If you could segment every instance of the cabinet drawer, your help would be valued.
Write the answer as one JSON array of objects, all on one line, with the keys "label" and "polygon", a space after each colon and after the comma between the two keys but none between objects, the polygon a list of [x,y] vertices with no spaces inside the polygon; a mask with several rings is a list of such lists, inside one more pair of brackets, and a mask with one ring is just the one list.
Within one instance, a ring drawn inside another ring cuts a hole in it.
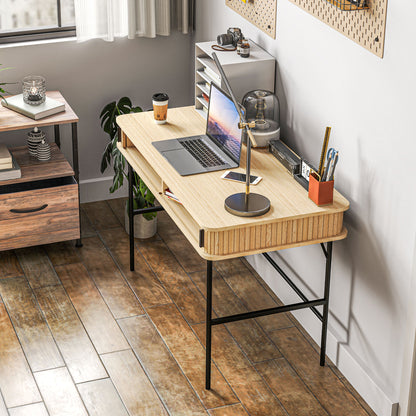
[{"label": "cabinet drawer", "polygon": [[0,250],[4,250],[54,242],[80,238],[79,224],[78,185],[72,177],[65,177],[48,180],[24,183],[0,187]]}]

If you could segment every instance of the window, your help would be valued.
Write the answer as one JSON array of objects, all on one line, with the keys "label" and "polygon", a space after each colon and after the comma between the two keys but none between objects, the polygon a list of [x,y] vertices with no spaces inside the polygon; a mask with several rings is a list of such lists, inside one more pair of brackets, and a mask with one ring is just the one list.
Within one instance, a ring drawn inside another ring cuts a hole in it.
[{"label": "window", "polygon": [[74,0],[0,0],[0,43],[7,43],[24,41],[48,39],[62,37],[75,36],[75,21]]}]

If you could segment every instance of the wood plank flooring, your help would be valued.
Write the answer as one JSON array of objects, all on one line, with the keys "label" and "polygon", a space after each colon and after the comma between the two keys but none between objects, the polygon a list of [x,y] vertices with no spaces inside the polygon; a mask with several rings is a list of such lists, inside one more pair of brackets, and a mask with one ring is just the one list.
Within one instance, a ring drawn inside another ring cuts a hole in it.
[{"label": "wood plank flooring", "polygon": [[[130,272],[128,238],[124,230],[124,200],[119,199],[82,205],[83,248],[75,248],[72,241],[0,253],[0,416],[199,416],[375,416],[370,408],[328,359],[328,366],[320,367],[318,349],[290,313],[213,327],[212,390],[204,389],[206,265],[164,212],[158,213],[158,235],[148,240],[135,240],[136,272]],[[281,303],[243,258],[214,263],[213,308],[215,316],[277,306]]]}]

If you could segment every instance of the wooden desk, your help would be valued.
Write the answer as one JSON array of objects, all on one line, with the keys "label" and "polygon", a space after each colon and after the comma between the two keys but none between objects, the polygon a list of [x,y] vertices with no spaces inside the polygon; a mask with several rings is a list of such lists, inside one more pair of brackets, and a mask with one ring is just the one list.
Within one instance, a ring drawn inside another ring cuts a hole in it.
[{"label": "wooden desk", "polygon": [[[231,194],[244,191],[244,184],[222,180],[220,171],[182,177],[152,145],[153,141],[197,135],[205,132],[205,122],[193,107],[168,109],[168,123],[161,125],[154,124],[153,112],[122,115],[116,119],[120,129],[118,147],[129,163],[130,178],[133,169],[138,173],[196,250],[207,262],[207,389],[210,385],[210,342],[212,325],[308,307],[323,321],[321,349],[321,365],[324,365],[329,295],[329,287],[332,252],[332,242],[346,237],[347,232],[343,225],[343,213],[349,208],[349,202],[335,190],[333,204],[321,207],[316,206],[309,198],[304,188],[293,179],[279,162],[265,149],[252,149],[252,174],[262,176],[263,180],[251,190],[270,198],[271,210],[263,216],[251,218],[234,216],[224,209],[224,200]],[[266,257],[305,302],[292,305],[216,319],[211,319],[212,297],[212,261],[260,253],[317,243],[321,243],[326,260],[325,287],[324,298],[310,302],[266,253]],[[182,201],[181,205],[167,198],[163,193],[167,187]],[[237,171],[245,172],[245,148],[243,147],[240,166]],[[324,313],[317,312],[316,305],[324,305]],[[133,271],[134,258],[131,265]]]}]

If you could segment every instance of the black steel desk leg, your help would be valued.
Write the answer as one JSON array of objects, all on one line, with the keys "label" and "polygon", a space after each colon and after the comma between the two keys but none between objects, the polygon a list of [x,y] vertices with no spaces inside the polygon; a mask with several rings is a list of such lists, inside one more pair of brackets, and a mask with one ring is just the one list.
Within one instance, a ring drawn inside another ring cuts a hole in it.
[{"label": "black steel desk leg", "polygon": [[133,177],[134,173],[132,167],[128,162],[128,205],[129,227],[129,232],[130,254],[130,270],[134,272],[134,265],[135,267],[134,260],[134,225],[133,202]]},{"label": "black steel desk leg", "polygon": [[[78,142],[77,123],[71,123],[72,133],[72,163],[74,171],[74,175],[75,179],[78,184],[78,198],[80,202],[79,179],[79,171],[78,148]],[[60,143],[59,126],[55,126],[55,140],[59,148],[60,147]],[[80,237],[76,242],[76,247],[82,247],[82,242]],[[80,234],[81,232],[81,210],[79,206]]]},{"label": "black steel desk leg", "polygon": [[326,263],[325,278],[325,282],[324,295],[325,303],[323,306],[323,317],[321,341],[320,365],[325,366],[326,343],[327,339],[327,327],[328,323],[329,303],[330,281],[331,272],[332,252],[332,242],[328,242],[327,245]]},{"label": "black steel desk leg", "polygon": [[211,332],[212,324],[211,326],[212,312],[212,261],[207,260],[207,293],[206,316],[206,389],[210,391],[211,385]]}]

